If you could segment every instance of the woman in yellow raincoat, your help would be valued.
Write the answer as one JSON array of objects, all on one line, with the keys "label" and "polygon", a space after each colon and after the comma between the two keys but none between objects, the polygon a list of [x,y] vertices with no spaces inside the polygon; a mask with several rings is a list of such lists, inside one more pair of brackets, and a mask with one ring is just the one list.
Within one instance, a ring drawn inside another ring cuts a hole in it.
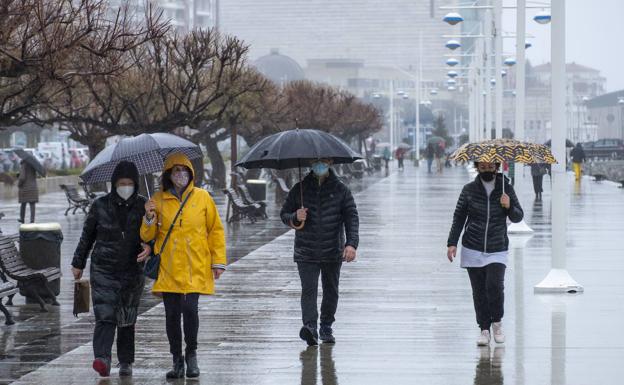
[{"label": "woman in yellow raincoat", "polygon": [[[146,242],[154,241],[154,251],[161,254],[161,258],[158,277],[153,286],[153,293],[162,293],[166,315],[166,330],[173,359],[173,369],[167,373],[167,378],[184,378],[186,361],[186,377],[198,377],[200,373],[196,354],[199,323],[198,310],[198,299],[200,294],[213,295],[215,282],[225,269],[226,262],[225,238],[221,221],[214,202],[208,192],[193,185],[194,171],[191,163],[185,155],[176,153],[171,155],[166,159],[161,184],[162,188],[145,205],[146,213],[141,229],[141,238]],[[162,250],[162,244],[177,212],[188,195],[188,199],[173,227],[169,239]],[[181,321],[183,317],[184,324],[185,357],[182,353],[182,338]]]}]

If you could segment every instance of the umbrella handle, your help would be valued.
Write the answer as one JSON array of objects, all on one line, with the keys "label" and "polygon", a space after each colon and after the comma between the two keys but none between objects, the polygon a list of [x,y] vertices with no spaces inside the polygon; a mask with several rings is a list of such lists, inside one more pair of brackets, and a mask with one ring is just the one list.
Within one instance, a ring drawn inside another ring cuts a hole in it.
[{"label": "umbrella handle", "polygon": [[289,223],[289,224],[293,229],[298,230],[302,230],[305,225],[305,221],[302,221],[300,225],[296,226],[291,220]]}]

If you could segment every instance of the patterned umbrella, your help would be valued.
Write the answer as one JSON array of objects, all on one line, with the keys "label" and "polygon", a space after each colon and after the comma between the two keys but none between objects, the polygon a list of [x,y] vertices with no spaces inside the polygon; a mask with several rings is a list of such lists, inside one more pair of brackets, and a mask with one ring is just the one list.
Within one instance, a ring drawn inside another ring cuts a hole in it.
[{"label": "patterned umbrella", "polygon": [[164,160],[169,154],[179,152],[183,153],[190,159],[203,158],[202,150],[194,143],[175,135],[164,133],[154,133],[152,134],[142,134],[135,137],[124,138],[114,145],[108,146],[93,158],[80,177],[86,184],[90,184],[110,181],[115,168],[120,161],[130,161],[135,163],[141,176],[163,170]]},{"label": "patterned umbrella", "polygon": [[469,161],[498,163],[509,162],[525,163],[526,164],[543,163],[552,164],[557,163],[550,149],[544,145],[519,141],[511,139],[495,139],[476,143],[469,143],[465,144],[455,151],[451,156],[452,160],[467,162]]}]

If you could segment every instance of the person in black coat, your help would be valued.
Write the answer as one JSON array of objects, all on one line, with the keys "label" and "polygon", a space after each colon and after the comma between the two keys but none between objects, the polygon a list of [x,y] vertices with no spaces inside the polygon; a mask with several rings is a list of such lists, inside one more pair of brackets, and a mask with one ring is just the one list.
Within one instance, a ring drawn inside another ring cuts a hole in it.
[{"label": "person in black coat", "polygon": [[461,260],[461,267],[467,269],[472,287],[474,304],[477,321],[481,331],[477,344],[481,346],[490,345],[490,328],[493,329],[494,338],[497,343],[503,343],[505,339],[501,323],[504,312],[504,277],[508,254],[507,219],[515,223],[520,222],[523,218],[523,211],[513,188],[508,179],[497,173],[501,164],[480,162],[475,164],[479,174],[474,181],[465,185],[458,199],[447,243],[447,257],[451,263],[455,259],[460,235],[463,230]]},{"label": "person in black coat", "polygon": [[548,165],[544,163],[539,163],[535,164],[530,164],[531,169],[531,173],[533,182],[533,186],[535,194],[535,201],[542,201],[543,183],[543,178],[548,172]]},{"label": "person in black coat", "polygon": [[113,191],[95,201],[88,213],[80,240],[76,249],[72,263],[72,272],[75,279],[81,279],[89,254],[91,255],[90,276],[93,304],[96,322],[93,339],[94,358],[93,367],[102,377],[110,375],[112,344],[117,330],[117,354],[120,364],[120,376],[132,375],[132,364],[134,360],[134,345],[135,325],[138,308],[144,285],[143,265],[136,260],[147,256],[151,251],[150,247],[142,243],[139,232],[144,214],[145,198],[138,196],[139,174],[134,162],[120,162],[115,169],[112,178]]},{"label": "person in black coat", "polygon": [[[331,168],[331,160],[323,159],[313,163],[311,173],[291,189],[281,211],[281,218],[284,223],[296,229],[294,252],[294,260],[297,264],[302,286],[301,301],[303,326],[300,331],[300,337],[310,345],[318,345],[318,338],[327,343],[335,343],[332,327],[337,306],[340,269],[343,261],[352,262],[356,257],[356,251],[359,241],[359,220],[357,208],[353,197],[348,187],[339,180]],[[317,333],[318,312],[317,307],[318,284],[319,275],[321,275],[323,291],[320,320],[320,329]],[[303,189],[303,206],[301,200],[301,189]]]}]

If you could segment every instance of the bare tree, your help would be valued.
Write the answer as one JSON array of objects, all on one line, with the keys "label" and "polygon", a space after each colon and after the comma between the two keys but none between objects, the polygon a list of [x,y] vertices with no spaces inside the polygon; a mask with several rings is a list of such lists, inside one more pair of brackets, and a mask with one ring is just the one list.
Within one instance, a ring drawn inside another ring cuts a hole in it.
[{"label": "bare tree", "polygon": [[[136,23],[126,6],[112,12],[104,0],[3,0],[0,4],[0,89],[0,126],[19,124],[37,119],[37,114],[59,94],[73,85],[75,78],[93,75],[110,75],[120,70],[124,63],[118,59],[121,54],[167,32],[168,25],[148,7],[147,24]],[[84,66],[85,58],[90,58],[91,66]]]}]

